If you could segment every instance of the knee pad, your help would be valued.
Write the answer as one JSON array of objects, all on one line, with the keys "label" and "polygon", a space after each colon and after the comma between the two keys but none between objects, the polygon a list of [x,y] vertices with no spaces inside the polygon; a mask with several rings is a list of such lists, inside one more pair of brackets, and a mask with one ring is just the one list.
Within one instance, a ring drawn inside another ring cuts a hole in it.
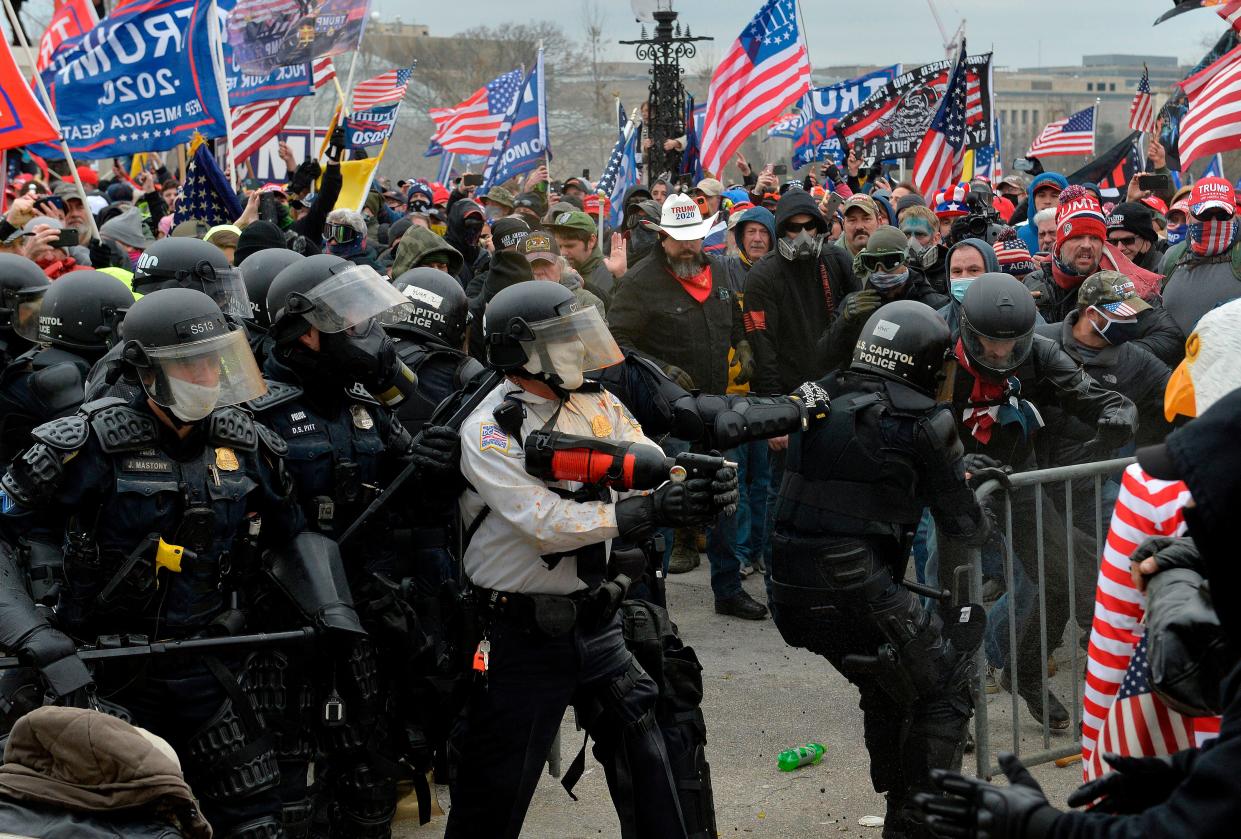
[{"label": "knee pad", "polygon": [[396,781],[365,763],[360,763],[339,773],[335,784],[332,816],[333,836],[338,834],[357,839],[389,839],[397,802]]},{"label": "knee pad", "polygon": [[264,817],[236,826],[221,839],[281,839],[285,836],[281,824],[276,818]]},{"label": "knee pad", "polygon": [[270,738],[257,728],[252,709],[245,709],[245,716],[237,710],[232,699],[227,699],[214,716],[189,739],[187,753],[192,786],[201,798],[212,800],[239,799],[276,787],[280,777]]},{"label": "knee pad", "polygon": [[908,682],[916,698],[939,694],[957,663],[958,655],[944,636],[942,622],[937,614],[926,609],[915,595],[902,588],[901,595],[888,605],[873,609],[872,616],[881,632],[888,641],[895,654],[891,663]]}]

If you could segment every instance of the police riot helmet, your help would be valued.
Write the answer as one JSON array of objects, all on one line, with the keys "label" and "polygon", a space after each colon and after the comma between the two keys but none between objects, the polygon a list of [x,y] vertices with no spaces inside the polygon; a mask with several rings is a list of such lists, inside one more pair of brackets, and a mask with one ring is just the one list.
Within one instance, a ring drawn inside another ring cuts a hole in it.
[{"label": "police riot helmet", "polygon": [[963,349],[972,368],[1002,378],[1007,377],[1027,359],[1033,345],[1037,308],[1029,289],[1020,281],[1006,274],[991,272],[978,276],[969,287],[962,302],[960,316],[960,330]]},{"label": "police riot helmet", "polygon": [[462,348],[469,316],[467,297],[459,282],[445,271],[423,266],[406,271],[394,280],[393,284],[414,306],[405,321],[392,324],[388,329],[396,334],[406,333],[441,343],[454,348]]},{"label": "police riot helmet", "polygon": [[278,273],[267,291],[267,309],[271,324],[270,333],[278,345],[290,343],[313,327],[325,333],[340,333],[376,319],[384,327],[403,320],[413,308],[412,303],[371,266],[355,264],[332,254],[317,254],[290,265]]},{"label": "police riot helmet", "polygon": [[50,280],[32,260],[15,254],[0,254],[0,329],[8,329],[30,342],[38,341],[38,315],[41,298],[50,286]]},{"label": "police riot helmet", "polygon": [[533,377],[568,390],[580,387],[585,373],[605,368],[623,360],[623,355],[611,335],[598,310],[592,306],[579,308],[573,293],[559,283],[531,280],[517,283],[497,293],[488,304],[484,314],[483,331],[488,361],[503,371],[523,371]]},{"label": "police riot helmet", "polygon": [[171,237],[156,241],[137,258],[132,285],[136,293],[145,294],[160,289],[180,287],[194,289],[209,295],[225,314],[236,319],[251,318],[251,312],[245,285],[240,271],[232,267],[224,253],[214,245],[199,239],[184,237]]},{"label": "police riot helmet", "polygon": [[154,402],[168,409],[183,422],[194,422],[205,417],[217,407],[240,404],[262,395],[267,388],[248,344],[244,328],[229,322],[216,302],[203,292],[184,288],[168,288],[149,293],[132,304],[122,324],[122,358],[135,368],[147,394]]},{"label": "police riot helmet", "polygon": [[901,300],[885,304],[873,313],[862,328],[854,351],[851,369],[872,373],[910,386],[929,396],[934,396],[939,386],[951,341],[951,334],[946,322],[929,306],[918,301]]},{"label": "police riot helmet", "polygon": [[40,310],[38,341],[71,351],[101,354],[118,341],[117,328],[126,311],[136,302],[133,293],[120,279],[99,271],[82,271],[68,273],[53,283],[44,295]]},{"label": "police riot helmet", "polygon": [[306,259],[303,255],[286,248],[265,248],[246,257],[239,266],[247,291],[251,313],[247,318],[264,328],[269,327],[271,322],[267,305],[267,293],[276,276],[287,267]]}]

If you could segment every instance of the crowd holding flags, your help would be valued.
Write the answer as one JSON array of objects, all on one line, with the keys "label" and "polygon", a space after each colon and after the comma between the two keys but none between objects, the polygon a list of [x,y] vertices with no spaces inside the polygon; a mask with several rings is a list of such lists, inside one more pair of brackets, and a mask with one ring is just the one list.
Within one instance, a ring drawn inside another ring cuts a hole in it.
[{"label": "crowd holding flags", "polygon": [[539,47],[533,69],[526,77],[519,93],[513,100],[497,134],[484,168],[484,181],[479,193],[484,194],[493,186],[505,182],[510,178],[530,171],[552,157],[548,141],[545,75],[543,49]]},{"label": "crowd holding flags", "polygon": [[948,86],[914,159],[913,180],[923,195],[932,195],[955,182],[959,174],[966,143],[967,78],[965,43],[963,38],[954,68],[949,77]]}]

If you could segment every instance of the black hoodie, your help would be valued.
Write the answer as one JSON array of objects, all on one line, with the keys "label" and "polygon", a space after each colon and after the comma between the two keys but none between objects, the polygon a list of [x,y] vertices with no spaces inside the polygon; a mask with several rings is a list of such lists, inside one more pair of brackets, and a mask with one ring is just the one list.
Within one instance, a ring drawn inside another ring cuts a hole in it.
[{"label": "black hoodie", "polygon": [[458,277],[464,289],[468,287],[480,255],[481,250],[476,237],[473,244],[467,244],[465,220],[468,213],[476,213],[485,220],[485,215],[479,205],[472,200],[462,199],[454,203],[448,213],[447,229],[443,238],[463,256],[464,265]]},{"label": "black hoodie", "polygon": [[790,189],[780,200],[775,211],[777,239],[782,238],[785,224],[794,215],[807,214],[817,221],[822,243],[818,258],[792,262],[780,255],[776,247],[756,263],[749,273],[744,304],[746,333],[755,354],[756,371],[750,387],[758,394],[788,393],[804,382],[820,379],[827,371],[819,368],[817,348],[819,341],[835,318],[838,306],[846,295],[861,288],[845,251],[827,240],[828,227],[811,195],[801,189]]}]

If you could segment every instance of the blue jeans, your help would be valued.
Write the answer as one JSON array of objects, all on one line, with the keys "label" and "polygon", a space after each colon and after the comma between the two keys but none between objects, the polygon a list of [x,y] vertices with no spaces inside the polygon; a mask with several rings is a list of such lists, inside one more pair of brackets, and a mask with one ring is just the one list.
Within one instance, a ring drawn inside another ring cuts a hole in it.
[{"label": "blue jeans", "polygon": [[736,449],[740,489],[740,500],[738,506],[736,552],[739,561],[742,565],[751,566],[751,556],[763,556],[767,538],[767,522],[768,494],[771,480],[766,440],[759,440],[744,445]]},{"label": "blue jeans", "polygon": [[988,663],[997,668],[1007,667],[1011,648],[1009,637],[1010,618],[1009,609],[1009,598],[1015,595],[1016,601],[1015,615],[1018,627],[1025,624],[1034,606],[1037,592],[1026,575],[1020,563],[1015,562],[1013,572],[1013,587],[1016,592],[1005,592],[995,603],[988,613],[986,632],[984,638],[984,649]]},{"label": "blue jeans", "polygon": [[[768,461],[770,469],[770,481],[767,494],[766,529],[766,534],[774,534],[774,521],[777,504],[785,470],[786,458],[786,450],[768,450]],[[766,568],[764,576],[767,596],[770,603],[771,597],[772,539],[769,535],[763,550],[763,555]]]}]

